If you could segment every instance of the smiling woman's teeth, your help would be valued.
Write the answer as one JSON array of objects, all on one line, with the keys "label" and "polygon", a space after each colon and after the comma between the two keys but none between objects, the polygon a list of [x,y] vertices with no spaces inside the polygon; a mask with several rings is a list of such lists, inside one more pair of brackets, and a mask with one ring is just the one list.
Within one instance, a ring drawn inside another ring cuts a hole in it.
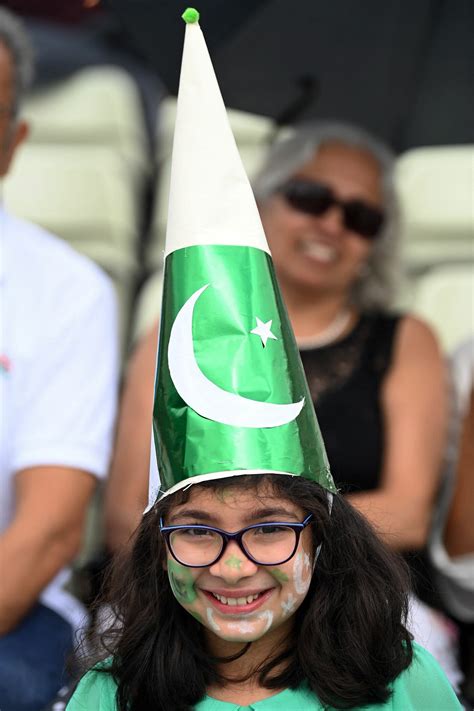
[{"label": "smiling woman's teeth", "polygon": [[259,597],[259,594],[251,595],[244,597],[235,598],[219,595],[215,593],[212,593],[215,598],[219,600],[222,604],[231,605],[229,606],[236,605],[243,605],[251,603]]},{"label": "smiling woman's teeth", "polygon": [[322,261],[328,262],[332,261],[336,258],[337,254],[335,248],[329,245],[317,242],[311,241],[307,241],[302,244],[302,251],[309,256]]}]

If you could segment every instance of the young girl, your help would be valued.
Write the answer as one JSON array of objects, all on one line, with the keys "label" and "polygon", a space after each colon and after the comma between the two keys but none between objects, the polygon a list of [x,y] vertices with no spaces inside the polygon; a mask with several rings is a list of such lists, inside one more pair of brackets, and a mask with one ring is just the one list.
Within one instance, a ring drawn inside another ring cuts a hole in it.
[{"label": "young girl", "polygon": [[151,485],[151,505],[137,530],[129,557],[116,571],[111,602],[118,623],[104,637],[106,656],[84,676],[67,707],[68,711],[294,711],[339,708],[402,711],[452,711],[461,707],[434,659],[412,643],[404,625],[407,609],[405,572],[364,521],[338,493],[332,479],[308,389],[253,198],[225,117],[225,112],[194,10],[186,32],[175,135],[153,426],[160,485],[158,496]]},{"label": "young girl", "polygon": [[279,475],[249,475],[196,484],[159,501],[144,517],[128,559],[116,569],[114,607],[119,624],[105,636],[111,656],[83,677],[67,711],[237,711],[241,709],[295,711],[339,708],[411,711],[449,711],[461,708],[435,660],[422,648],[412,643],[404,625],[407,607],[405,571],[394,555],[380,542],[363,518],[339,495],[330,496],[320,485],[302,478]]}]

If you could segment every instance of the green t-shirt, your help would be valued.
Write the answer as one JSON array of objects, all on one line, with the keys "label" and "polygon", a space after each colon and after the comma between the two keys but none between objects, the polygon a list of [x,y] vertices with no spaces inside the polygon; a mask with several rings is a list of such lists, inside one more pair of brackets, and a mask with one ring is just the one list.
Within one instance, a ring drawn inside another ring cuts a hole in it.
[{"label": "green t-shirt", "polygon": [[[414,644],[414,657],[411,666],[399,675],[392,684],[393,694],[386,703],[357,707],[356,711],[460,711],[462,708],[440,666],[428,652],[418,645]],[[324,711],[324,707],[310,690],[306,688],[295,690],[287,689],[273,696],[246,706],[220,701],[207,696],[194,707],[196,711]],[[117,686],[110,675],[93,670],[83,677],[67,706],[65,711],[116,711],[115,696]]]}]

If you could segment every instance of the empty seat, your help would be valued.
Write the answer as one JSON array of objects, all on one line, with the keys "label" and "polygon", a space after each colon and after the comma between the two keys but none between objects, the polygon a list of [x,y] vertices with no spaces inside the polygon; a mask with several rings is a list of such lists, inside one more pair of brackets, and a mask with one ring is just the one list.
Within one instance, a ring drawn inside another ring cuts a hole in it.
[{"label": "empty seat", "polygon": [[445,352],[451,352],[455,346],[474,334],[474,264],[466,264],[441,267],[434,268],[419,278],[414,284],[413,299],[411,306],[411,311],[428,321],[437,333]]},{"label": "empty seat", "polygon": [[134,81],[126,71],[116,67],[106,66],[83,69],[70,77],[47,88],[43,88],[32,92],[25,103],[24,113],[31,126],[30,140],[35,143],[54,144],[60,143],[67,144],[83,143],[114,147],[124,153],[128,159],[135,160],[143,164],[146,162],[146,136],[140,96]]},{"label": "empty seat", "polygon": [[408,151],[398,159],[396,169],[396,183],[401,202],[402,216],[402,252],[405,263],[411,272],[419,272],[436,265],[474,260],[474,146],[420,148]]}]

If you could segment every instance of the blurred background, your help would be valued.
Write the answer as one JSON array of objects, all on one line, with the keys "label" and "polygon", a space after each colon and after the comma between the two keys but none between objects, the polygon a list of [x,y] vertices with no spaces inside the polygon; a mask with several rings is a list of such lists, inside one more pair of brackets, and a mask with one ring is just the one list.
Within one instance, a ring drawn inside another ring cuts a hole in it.
[{"label": "blurred background", "polygon": [[[474,107],[472,87],[474,8],[471,0],[418,0],[414,3],[343,0],[235,0],[231,6],[218,0],[202,0],[199,5],[203,27],[239,148],[250,178],[256,174],[267,146],[278,130],[307,118],[345,119],[368,129],[390,144],[398,154],[397,183],[403,214],[403,256],[406,276],[399,294],[400,305],[424,316],[435,328],[446,350],[450,350],[473,329],[473,175]],[[96,261],[112,277],[119,297],[123,354],[157,316],[174,114],[183,37],[182,2],[158,0],[10,0],[2,3],[22,16],[34,41],[37,63],[36,82],[25,107],[32,133],[3,186],[5,208],[47,228]]]},{"label": "blurred background", "polygon": [[[273,0],[199,0],[200,20],[228,112],[230,123],[249,179],[253,182],[274,139],[309,118],[354,123],[386,142],[395,151],[395,186],[400,205],[402,274],[394,310],[421,316],[434,330],[446,359],[464,342],[464,367],[452,363],[453,381],[462,380],[462,391],[472,397],[470,428],[474,420],[474,330],[474,5],[470,0]],[[2,202],[8,212],[45,228],[94,261],[111,277],[118,299],[122,375],[128,372],[129,390],[133,397],[133,378],[143,383],[142,412],[128,396],[126,376],[108,490],[119,492],[119,501],[109,494],[109,509],[133,511],[132,522],[124,535],[126,541],[141,517],[147,493],[152,386],[154,370],[157,320],[160,314],[163,263],[172,145],[184,28],[181,17],[185,4],[174,0],[2,0],[0,4],[20,16],[34,45],[36,73],[22,110],[31,130],[0,186]],[[76,562],[76,577],[69,588],[88,605],[98,592],[103,559],[116,551],[110,534],[104,533],[101,491],[92,504],[82,552]],[[469,590],[469,612],[447,611],[462,626],[461,644],[466,698],[474,701],[474,611],[472,607],[472,572],[474,543],[472,511],[465,511],[466,489],[458,483],[457,496],[471,535],[461,553],[471,556],[461,587]],[[434,468],[449,471],[440,481],[451,481],[460,456],[461,407],[457,408],[449,453]],[[473,456],[472,443],[458,478],[472,491]],[[125,488],[135,478],[140,480],[134,493]],[[144,430],[135,437],[133,427],[139,422]]]}]

